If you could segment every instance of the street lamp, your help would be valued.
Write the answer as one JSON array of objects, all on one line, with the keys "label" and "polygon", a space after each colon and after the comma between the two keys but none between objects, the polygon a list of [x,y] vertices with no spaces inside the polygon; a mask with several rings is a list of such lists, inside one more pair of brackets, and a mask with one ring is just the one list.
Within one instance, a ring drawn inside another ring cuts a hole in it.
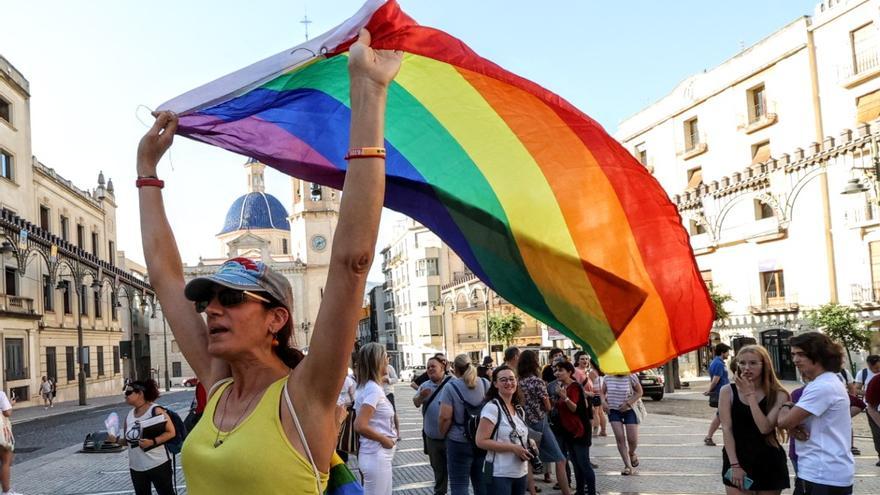
[{"label": "street lamp", "polygon": [[446,306],[444,302],[440,301],[438,305],[436,302],[432,305],[432,310],[436,311],[439,307],[441,314],[441,336],[442,348],[445,355],[449,355],[447,347],[445,320]]},{"label": "street lamp", "polygon": [[880,179],[880,156],[878,156],[878,147],[876,139],[872,137],[871,142],[872,161],[871,166],[865,167],[853,167],[852,170],[863,170],[867,176],[868,172],[872,177],[865,177],[871,185],[866,184],[857,178],[850,179],[841,194],[854,194],[868,192],[872,186],[877,187],[877,180]]},{"label": "street lamp", "polygon": [[489,295],[490,289],[485,284],[482,288],[484,299],[485,318],[486,324],[486,331],[487,351],[487,355],[490,356],[492,355],[491,350],[491,341],[489,319]]},{"label": "street lamp", "polygon": [[4,256],[10,254],[14,252],[14,248],[12,244],[8,241],[3,241],[3,242],[0,246],[0,256]]}]

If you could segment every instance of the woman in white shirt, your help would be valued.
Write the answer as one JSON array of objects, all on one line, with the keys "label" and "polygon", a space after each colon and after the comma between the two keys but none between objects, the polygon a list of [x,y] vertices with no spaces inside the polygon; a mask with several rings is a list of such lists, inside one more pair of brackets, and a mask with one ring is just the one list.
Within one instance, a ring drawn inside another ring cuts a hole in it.
[{"label": "woman in white shirt", "polygon": [[2,493],[5,495],[21,495],[16,492],[11,491],[11,466],[13,458],[14,444],[14,437],[12,431],[10,418],[12,413],[12,407],[16,400],[14,394],[11,402],[3,390],[0,390],[0,412],[2,412],[2,416],[0,416],[0,484],[2,484]]},{"label": "woman in white shirt", "polygon": [[[516,375],[510,367],[504,365],[494,370],[491,385],[486,395],[487,401],[482,410],[480,422],[476,435],[476,444],[480,448],[488,451],[486,458],[484,472],[484,483],[488,483],[488,495],[521,495],[525,493],[527,486],[528,461],[532,456],[526,446],[528,441],[528,429],[522,417],[523,396],[517,385]],[[491,482],[485,479],[491,475]]]},{"label": "woman in white shirt", "polygon": [[392,475],[391,468],[398,438],[398,434],[394,420],[395,412],[390,402],[385,395],[381,385],[387,363],[385,347],[378,343],[370,343],[362,346],[358,353],[356,372],[358,385],[355,395],[355,430],[361,437],[358,457],[359,467],[364,479],[364,495],[379,494],[385,495],[392,493]]},{"label": "woman in white shirt", "polygon": [[[126,403],[132,407],[123,426],[123,436],[117,439],[110,437],[111,441],[129,445],[129,455],[130,473],[134,489],[135,495],[148,495],[152,493],[151,484],[159,495],[174,495],[174,473],[172,467],[171,455],[163,444],[177,436],[172,420],[163,409],[153,402],[159,397],[158,387],[154,379],[144,381],[133,381],[126,385],[124,392]],[[164,432],[152,438],[147,438],[142,429],[142,423],[156,416],[164,416]]]}]

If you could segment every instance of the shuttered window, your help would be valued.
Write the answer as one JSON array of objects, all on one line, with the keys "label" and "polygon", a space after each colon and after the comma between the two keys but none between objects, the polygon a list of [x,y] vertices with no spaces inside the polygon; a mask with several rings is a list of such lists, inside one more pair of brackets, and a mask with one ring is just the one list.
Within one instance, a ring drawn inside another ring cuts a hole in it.
[{"label": "shuttered window", "polygon": [[857,98],[857,123],[864,123],[872,121],[880,117],[880,90],[879,90],[863,95]]}]

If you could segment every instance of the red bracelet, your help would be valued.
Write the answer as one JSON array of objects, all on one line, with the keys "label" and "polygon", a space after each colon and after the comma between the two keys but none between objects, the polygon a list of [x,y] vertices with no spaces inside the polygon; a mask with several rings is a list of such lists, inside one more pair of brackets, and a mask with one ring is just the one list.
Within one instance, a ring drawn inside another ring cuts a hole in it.
[{"label": "red bracelet", "polygon": [[139,188],[146,186],[149,187],[157,187],[160,189],[164,188],[164,181],[154,177],[139,177],[136,181],[136,187]]}]

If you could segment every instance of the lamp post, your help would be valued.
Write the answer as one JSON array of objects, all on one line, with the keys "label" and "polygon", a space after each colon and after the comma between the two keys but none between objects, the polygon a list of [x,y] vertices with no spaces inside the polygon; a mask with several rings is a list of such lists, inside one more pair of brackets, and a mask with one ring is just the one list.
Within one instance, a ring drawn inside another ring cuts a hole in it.
[{"label": "lamp post", "polygon": [[[76,292],[77,310],[77,343],[78,365],[78,393],[79,405],[83,406],[87,404],[87,398],[84,367],[84,344],[82,324],[82,317],[83,309],[81,277],[74,273],[74,282],[77,286]],[[59,281],[55,288],[70,293],[71,289],[70,285],[70,281]]]},{"label": "lamp post", "polygon": [[483,285],[482,291],[484,296],[484,306],[485,312],[486,330],[487,352],[488,357],[492,355],[491,348],[491,341],[489,319],[489,298],[488,298],[490,290],[487,286]]},{"label": "lamp post", "polygon": [[161,310],[162,314],[163,334],[164,375],[165,386],[166,392],[170,392],[171,386],[171,382],[169,372],[168,350],[167,337],[167,326],[163,308],[157,302],[154,307],[152,318],[156,318],[156,313]]}]

